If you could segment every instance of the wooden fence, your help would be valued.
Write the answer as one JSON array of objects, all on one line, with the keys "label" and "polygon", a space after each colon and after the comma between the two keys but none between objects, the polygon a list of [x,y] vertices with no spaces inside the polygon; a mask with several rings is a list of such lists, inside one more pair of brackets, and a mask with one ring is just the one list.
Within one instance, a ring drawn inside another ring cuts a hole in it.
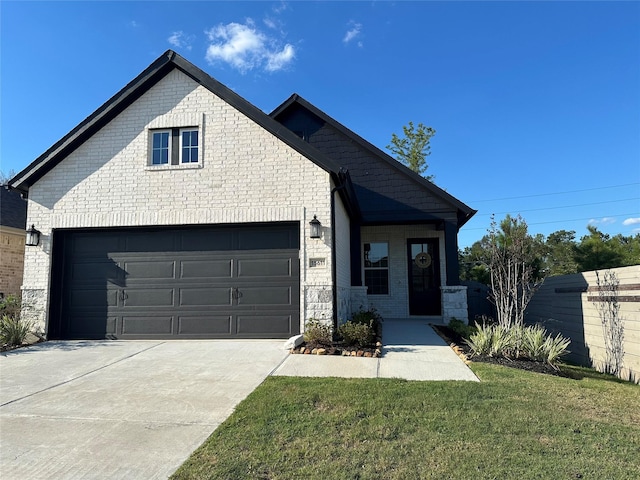
[{"label": "wooden fence", "polygon": [[[615,350],[611,344],[617,342],[623,353],[621,357],[622,367],[618,373],[619,377],[639,383],[640,379],[640,266],[629,266],[609,270],[619,279],[618,293],[614,298],[608,294],[601,295],[601,290],[598,286],[596,272],[600,275],[601,281],[606,270],[588,272],[547,278],[541,287],[534,295],[526,311],[525,321],[529,324],[541,323],[552,333],[558,332],[571,339],[569,360],[582,365],[593,367],[602,372],[614,372],[616,363],[612,361]],[[622,336],[616,335],[609,341],[605,340],[612,330],[603,325],[602,306],[607,302],[618,302],[620,324],[624,330]]]}]

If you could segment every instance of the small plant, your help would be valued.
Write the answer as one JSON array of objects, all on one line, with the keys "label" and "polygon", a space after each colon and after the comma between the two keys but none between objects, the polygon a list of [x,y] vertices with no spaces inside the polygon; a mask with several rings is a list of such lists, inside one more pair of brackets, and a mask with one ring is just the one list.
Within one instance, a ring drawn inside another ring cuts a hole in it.
[{"label": "small plant", "polygon": [[568,347],[571,341],[559,334],[555,337],[551,337],[551,335],[548,336],[545,341],[545,361],[549,364],[555,368],[555,366],[561,357],[569,353]]},{"label": "small plant", "polygon": [[0,345],[11,347],[22,345],[27,335],[32,329],[32,323],[21,319],[21,303],[20,298],[14,295],[10,295],[0,301]]},{"label": "small plant", "polygon": [[0,319],[0,344],[12,347],[22,345],[27,335],[31,329],[31,325],[27,322],[22,320],[18,317],[14,317],[7,315],[3,315]]},{"label": "small plant", "polygon": [[473,355],[490,355],[492,350],[493,334],[493,325],[479,324],[476,323],[476,333],[472,334],[468,339],[465,339],[465,343],[471,348]]},{"label": "small plant", "polygon": [[353,323],[360,324],[369,325],[373,328],[375,332],[378,332],[381,324],[383,320],[381,316],[374,307],[367,310],[364,310],[362,306],[361,306],[359,311],[354,313],[350,321]]},{"label": "small plant", "polygon": [[531,359],[537,361],[546,361],[545,347],[545,343],[547,339],[547,333],[544,327],[540,325],[525,328],[522,340],[522,349],[526,356]]},{"label": "small plant", "polygon": [[467,340],[470,336],[476,332],[476,328],[473,326],[465,324],[464,322],[455,318],[452,318],[449,323],[448,326],[451,330],[461,337]]},{"label": "small plant", "polygon": [[347,345],[354,345],[360,347],[364,347],[372,343],[375,338],[375,330],[374,328],[375,320],[371,319],[368,324],[351,321],[346,322],[338,328],[338,333]]},{"label": "small plant", "polygon": [[326,324],[319,320],[311,317],[307,322],[305,327],[305,331],[303,335],[304,341],[308,344],[314,346],[320,345],[325,346],[331,345],[333,339],[331,326]]}]

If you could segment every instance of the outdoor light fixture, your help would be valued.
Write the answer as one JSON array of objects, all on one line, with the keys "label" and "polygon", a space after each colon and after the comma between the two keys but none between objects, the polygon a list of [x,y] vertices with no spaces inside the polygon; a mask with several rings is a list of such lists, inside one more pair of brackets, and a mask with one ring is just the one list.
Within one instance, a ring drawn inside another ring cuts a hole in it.
[{"label": "outdoor light fixture", "polygon": [[313,218],[309,223],[310,227],[310,238],[314,239],[321,238],[321,223],[317,218],[315,214]]},{"label": "outdoor light fixture", "polygon": [[41,232],[37,230],[33,224],[32,224],[31,228],[26,231],[26,236],[25,245],[28,246],[37,246],[39,243]]}]

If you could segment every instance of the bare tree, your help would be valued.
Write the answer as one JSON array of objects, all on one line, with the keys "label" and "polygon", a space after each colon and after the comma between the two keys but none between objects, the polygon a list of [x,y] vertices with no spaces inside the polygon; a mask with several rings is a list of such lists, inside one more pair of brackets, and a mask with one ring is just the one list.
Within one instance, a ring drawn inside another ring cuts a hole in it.
[{"label": "bare tree", "polygon": [[606,362],[605,371],[614,375],[619,376],[622,370],[623,365],[624,347],[624,319],[620,315],[619,288],[619,280],[615,272],[607,269],[601,277],[600,272],[596,271],[596,276],[598,291],[598,300],[594,302],[595,306],[598,311],[602,325],[606,352]]},{"label": "bare tree", "polygon": [[528,234],[527,224],[521,216],[513,218],[508,215],[499,226],[493,217],[488,237],[489,263],[491,286],[490,297],[496,307],[498,324],[507,328],[523,325],[525,310],[535,291],[541,283],[536,267],[537,259],[535,239]]}]

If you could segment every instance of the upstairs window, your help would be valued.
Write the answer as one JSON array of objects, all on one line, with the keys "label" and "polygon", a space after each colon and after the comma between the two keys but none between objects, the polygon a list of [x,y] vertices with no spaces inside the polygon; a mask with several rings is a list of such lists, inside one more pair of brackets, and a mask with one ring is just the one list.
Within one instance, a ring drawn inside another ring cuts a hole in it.
[{"label": "upstairs window", "polygon": [[198,129],[181,129],[181,147],[182,155],[179,163],[198,163]]},{"label": "upstairs window", "polygon": [[158,130],[151,130],[150,146],[150,154],[149,165],[153,166],[160,165],[169,165],[192,164],[200,162],[199,133],[198,128],[194,127],[187,128],[177,128]]},{"label": "upstairs window", "polygon": [[383,242],[377,243],[364,243],[364,284],[368,287],[367,294],[372,295],[385,295],[389,293],[389,270],[388,247],[388,243]]},{"label": "upstairs window", "polygon": [[168,164],[170,156],[170,139],[171,131],[154,131],[152,135],[152,152],[151,165],[159,165]]}]

